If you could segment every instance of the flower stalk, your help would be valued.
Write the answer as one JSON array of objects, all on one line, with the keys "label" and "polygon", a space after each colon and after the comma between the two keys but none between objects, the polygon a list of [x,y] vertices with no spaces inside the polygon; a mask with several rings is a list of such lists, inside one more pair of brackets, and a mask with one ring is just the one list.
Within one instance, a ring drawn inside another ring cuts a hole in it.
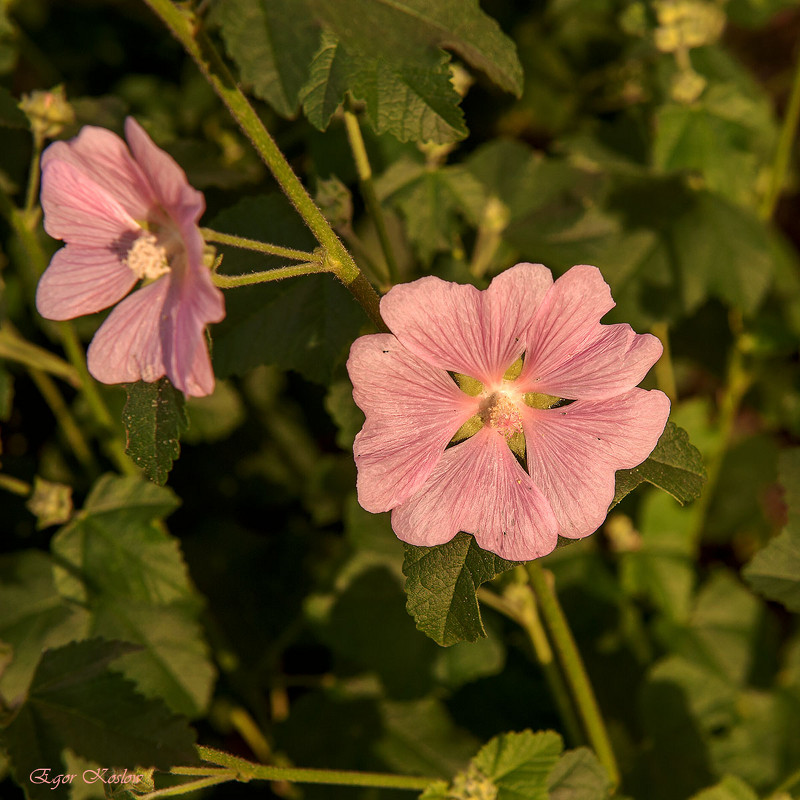
[{"label": "flower stalk", "polygon": [[591,745],[615,787],[620,783],[620,775],[608,733],[584,665],[568,623],[552,586],[552,577],[536,560],[527,564],[527,571],[529,582],[559,657],[560,662]]},{"label": "flower stalk", "polygon": [[294,249],[224,233],[208,228],[200,228],[201,233],[205,241],[215,243],[230,245],[241,249],[245,249],[298,261],[310,262],[315,259],[315,254],[308,252]]},{"label": "flower stalk", "polygon": [[399,276],[399,269],[395,259],[386,224],[385,216],[375,190],[372,171],[357,115],[348,109],[344,111],[344,120],[348,139],[358,173],[361,190],[366,206],[374,224],[387,266],[389,282],[393,284],[398,282]]},{"label": "flower stalk", "polygon": [[169,0],[144,0],[183,46],[251,142],[281,188],[325,251],[331,270],[353,295],[379,330],[387,330],[380,316],[378,295],[364,277],[352,257],[312,199],[234,79],[212,42],[199,28],[199,20],[192,14],[178,8]]}]

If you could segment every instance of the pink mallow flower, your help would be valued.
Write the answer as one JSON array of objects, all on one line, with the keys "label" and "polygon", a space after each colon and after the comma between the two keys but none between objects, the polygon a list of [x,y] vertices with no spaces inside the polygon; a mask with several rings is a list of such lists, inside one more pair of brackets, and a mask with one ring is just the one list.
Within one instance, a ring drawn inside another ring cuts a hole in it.
[{"label": "pink mallow flower", "polygon": [[[224,300],[203,262],[204,242],[197,223],[205,208],[203,195],[189,185],[184,172],[170,156],[157,147],[134,118],[128,118],[124,127],[128,145],[117,135],[103,128],[86,126],[74,140],[52,143],[42,155],[42,201],[46,233],[67,243],[55,254],[38,285],[36,300],[38,310],[46,319],[63,320],[97,312],[121,301],[99,328],[88,350],[88,366],[92,375],[103,383],[154,381],[165,375],[186,395],[202,396],[213,392],[214,378],[205,337],[205,325],[224,319]],[[140,280],[143,287],[123,299]]]},{"label": "pink mallow flower", "polygon": [[381,300],[381,313],[392,333],[362,336],[353,344],[347,366],[354,388],[353,397],[367,418],[354,443],[359,504],[372,513],[392,510],[391,524],[399,539],[421,547],[448,543],[460,530],[472,534],[482,548],[509,560],[530,560],[551,552],[559,536],[578,539],[595,531],[604,520],[615,491],[615,470],[636,467],[651,453],[665,427],[671,403],[662,392],[635,388],[662,353],[662,345],[652,334],[637,335],[628,324],[601,325],[599,319],[615,305],[597,267],[576,265],[555,281],[543,265],[522,263],[497,276],[486,291],[429,277],[392,288]]}]

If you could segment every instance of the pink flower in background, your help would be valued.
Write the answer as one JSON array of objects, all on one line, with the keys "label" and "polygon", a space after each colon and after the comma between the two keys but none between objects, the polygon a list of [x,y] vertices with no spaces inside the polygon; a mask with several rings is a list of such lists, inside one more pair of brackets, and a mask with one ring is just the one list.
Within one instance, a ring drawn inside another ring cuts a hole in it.
[{"label": "pink flower in background", "polygon": [[[203,263],[203,239],[197,223],[205,208],[203,195],[189,185],[184,172],[169,155],[157,147],[136,121],[128,117],[125,126],[126,142],[109,130],[87,125],[74,140],[52,143],[42,155],[42,201],[46,233],[67,243],[55,254],[38,285],[36,300],[38,311],[48,319],[65,320],[99,311],[119,302],[96,333],[88,351],[88,369],[97,380],[107,383],[154,381],[166,374],[174,385],[188,395],[203,396],[213,392],[214,378],[205,337],[205,325],[224,319],[224,300]],[[141,279],[144,286],[122,300]]]},{"label": "pink flower in background", "polygon": [[[509,560],[531,560],[554,549],[558,535],[581,539],[601,526],[614,495],[616,470],[636,467],[652,452],[666,424],[670,403],[664,393],[635,388],[663,352],[656,337],[636,334],[628,324],[602,325],[600,320],[614,305],[608,286],[595,266],[575,266],[553,283],[551,273],[543,265],[519,264],[495,278],[485,291],[428,277],[392,288],[381,300],[381,313],[393,334],[367,335],[353,343],[347,367],[354,387],[353,397],[367,418],[354,443],[360,505],[372,513],[392,510],[392,526],[399,539],[422,547],[446,543],[461,530],[473,534],[481,547]],[[459,388],[451,373],[473,378],[471,395]]]}]

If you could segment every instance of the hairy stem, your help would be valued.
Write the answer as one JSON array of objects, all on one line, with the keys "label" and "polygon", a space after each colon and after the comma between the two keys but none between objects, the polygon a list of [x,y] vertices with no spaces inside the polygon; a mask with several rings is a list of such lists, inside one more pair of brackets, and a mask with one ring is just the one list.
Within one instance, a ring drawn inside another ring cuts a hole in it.
[{"label": "hairy stem", "polygon": [[285,279],[287,278],[329,271],[320,262],[311,262],[298,265],[238,275],[224,275],[216,272],[212,273],[212,279],[215,285],[224,289],[234,288]]},{"label": "hairy stem", "polygon": [[568,684],[591,745],[615,786],[619,785],[620,775],[606,727],[584,665],[565,616],[561,608],[552,585],[552,577],[536,560],[526,565],[530,584],[558,655]]},{"label": "hairy stem", "polygon": [[523,590],[514,597],[510,597],[508,591],[501,596],[483,587],[478,590],[478,598],[482,602],[520,625],[527,635],[555,702],[570,744],[577,746],[583,744],[584,737],[573,707],[563,678],[555,661],[553,652],[542,624],[536,605],[535,599],[528,588],[516,584],[507,588],[511,590]]},{"label": "hairy stem", "polygon": [[393,284],[398,282],[399,272],[389,237],[384,213],[376,193],[373,180],[372,171],[358,119],[355,113],[345,109],[344,118],[348,139],[358,173],[361,190],[367,209],[374,224],[387,265],[389,282]]},{"label": "hairy stem", "polygon": [[310,262],[315,259],[314,254],[307,252],[237,236],[215,231],[208,228],[200,228],[204,241],[230,245],[238,248],[245,249],[299,261]]},{"label": "hairy stem", "polygon": [[197,19],[188,12],[180,9],[169,0],[144,0],[183,46],[251,142],[281,188],[326,252],[326,261],[330,269],[354,295],[374,324],[381,330],[387,330],[379,312],[379,299],[375,291],[363,276],[354,260],[310,196],[234,79],[221,57],[206,35],[195,30]]},{"label": "hairy stem", "polygon": [[403,789],[415,791],[422,791],[436,779],[427,777],[335,770],[313,769],[259,765],[214,749],[198,746],[198,752],[202,760],[236,771],[239,780],[250,780],[255,779],[301,783]]}]

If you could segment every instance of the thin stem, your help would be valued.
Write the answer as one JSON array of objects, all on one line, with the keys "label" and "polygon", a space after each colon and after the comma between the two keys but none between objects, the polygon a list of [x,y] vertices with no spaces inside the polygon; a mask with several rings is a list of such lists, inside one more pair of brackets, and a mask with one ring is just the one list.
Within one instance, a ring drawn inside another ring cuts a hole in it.
[{"label": "thin stem", "polygon": [[398,282],[399,276],[399,270],[394,255],[382,207],[376,193],[373,180],[373,176],[365,144],[357,116],[352,111],[344,110],[344,117],[345,126],[351,150],[357,170],[362,194],[368,211],[375,227],[386,262],[389,282],[393,284]]},{"label": "thin stem", "polygon": [[294,249],[215,231],[208,228],[201,228],[201,233],[206,241],[211,242],[230,245],[241,249],[245,249],[299,261],[311,262],[316,257],[311,253]]},{"label": "thin stem", "polygon": [[78,461],[90,471],[96,471],[95,459],[89,446],[53,379],[47,373],[35,368],[29,368],[31,378],[53,413]]},{"label": "thin stem", "polygon": [[198,752],[202,760],[236,770],[240,780],[258,779],[272,781],[286,781],[302,783],[401,789],[421,791],[437,779],[429,777],[411,776],[378,773],[286,767],[256,764],[211,748],[198,746]]},{"label": "thin stem", "polygon": [[593,690],[584,665],[565,616],[561,608],[551,583],[552,578],[537,561],[528,562],[527,569],[530,584],[559,657],[560,662],[591,745],[608,774],[615,787],[620,783],[619,771],[607,731]]},{"label": "thin stem", "polygon": [[272,756],[272,751],[269,743],[261,730],[253,718],[246,709],[238,706],[230,710],[229,718],[232,725],[242,737],[259,760],[264,763],[268,762]]},{"label": "thin stem", "polygon": [[285,267],[239,275],[224,275],[216,272],[212,273],[212,279],[215,285],[224,289],[235,288],[250,285],[269,282],[299,276],[329,271],[320,262],[310,262],[290,267]]},{"label": "thin stem", "polygon": [[720,402],[718,423],[719,435],[719,443],[713,453],[707,458],[706,467],[707,478],[704,490],[694,505],[693,510],[694,515],[693,524],[690,531],[693,543],[697,546],[705,528],[707,516],[711,505],[727,451],[730,445],[737,415],[742,401],[752,383],[753,377],[745,368],[744,359],[740,344],[740,336],[734,342],[729,360],[723,397]]},{"label": "thin stem", "polygon": [[797,58],[790,96],[780,133],[771,171],[771,180],[767,191],[763,198],[759,211],[762,219],[768,220],[772,217],[780,195],[788,168],[800,118],[800,57]]},{"label": "thin stem", "polygon": [[374,324],[381,330],[387,330],[379,312],[379,299],[374,289],[366,281],[352,257],[312,199],[243,93],[208,37],[194,28],[198,20],[184,10],[180,10],[169,0],[144,0],[180,42],[248,137],[282,189],[326,252],[326,265],[354,295]]},{"label": "thin stem", "polygon": [[30,368],[38,369],[51,374],[67,382],[76,388],[80,386],[80,377],[76,370],[64,360],[47,350],[24,339],[10,323],[7,321],[0,326],[0,358],[16,361]]},{"label": "thin stem", "polygon": [[33,150],[31,159],[24,211],[25,215],[29,216],[35,207],[38,196],[40,177],[41,171],[40,162],[41,154],[44,142],[40,135],[34,133],[33,138]]},{"label": "thin stem", "polygon": [[[528,637],[554,699],[568,738],[574,747],[584,743],[584,737],[573,707],[563,678],[555,661],[553,652],[540,619],[534,598],[528,587],[523,587],[516,584],[508,587],[504,597],[484,588],[479,588],[478,593],[479,600],[520,625],[524,630]],[[509,595],[509,590],[523,590],[519,593],[516,603]]]},{"label": "thin stem", "polygon": [[29,496],[32,491],[32,486],[28,483],[22,480],[6,474],[0,473],[0,488],[17,495],[25,497]]},{"label": "thin stem", "polygon": [[81,381],[81,390],[93,415],[105,432],[105,451],[123,475],[137,476],[141,473],[125,452],[125,448],[116,433],[113,419],[98,389],[96,382],[89,372],[84,352],[71,321],[59,322],[59,330],[64,348],[70,362],[78,373]]},{"label": "thin stem", "polygon": [[142,800],[153,800],[157,798],[178,796],[237,779],[236,773],[224,769],[220,775],[206,777],[198,780],[162,789],[143,795],[136,795]]},{"label": "thin stem", "polygon": [[658,388],[665,393],[673,404],[677,401],[677,390],[673,364],[669,339],[669,331],[667,323],[661,322],[653,324],[651,331],[661,342],[663,346],[663,352],[661,358],[656,362],[655,371]]},{"label": "thin stem", "polygon": [[787,777],[769,796],[766,800],[781,800],[781,798],[786,798],[790,789],[791,789],[800,783],[800,768]]}]

